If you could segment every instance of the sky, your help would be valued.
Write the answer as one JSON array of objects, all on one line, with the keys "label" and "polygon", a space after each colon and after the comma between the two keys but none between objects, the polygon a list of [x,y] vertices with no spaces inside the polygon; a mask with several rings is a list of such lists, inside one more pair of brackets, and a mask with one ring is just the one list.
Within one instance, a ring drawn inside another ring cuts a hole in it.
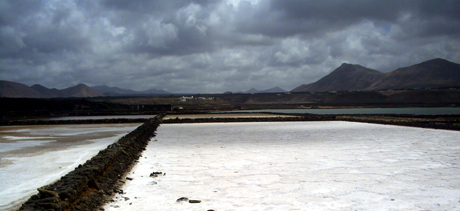
[{"label": "sky", "polygon": [[254,88],[261,90],[277,86],[289,91],[302,84],[312,83],[331,72],[343,63],[359,64],[363,66],[385,72],[419,63],[434,58],[442,58],[460,64],[460,5],[458,0],[433,1],[429,0],[331,0],[327,1],[273,0],[134,0],[0,0],[0,79],[23,83],[27,85],[40,84],[50,88],[65,88],[82,83],[92,86],[105,85],[135,90],[160,89],[175,93],[219,93],[227,91],[244,91]]}]

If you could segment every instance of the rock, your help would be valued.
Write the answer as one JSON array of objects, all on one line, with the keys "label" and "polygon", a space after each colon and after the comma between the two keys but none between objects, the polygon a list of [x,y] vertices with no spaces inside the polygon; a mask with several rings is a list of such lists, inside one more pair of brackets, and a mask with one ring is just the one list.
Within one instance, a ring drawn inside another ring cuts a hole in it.
[{"label": "rock", "polygon": [[126,177],[127,180],[132,180],[134,179],[130,177]]},{"label": "rock", "polygon": [[88,182],[88,187],[93,188],[97,190],[100,190],[100,188],[98,184],[94,179],[95,178],[90,178],[90,180]]},{"label": "rock", "polygon": [[41,198],[50,197],[55,197],[59,198],[58,192],[57,194],[55,191],[53,191],[40,188],[36,189],[38,190],[40,194],[44,196],[44,197]]},{"label": "rock", "polygon": [[180,202],[189,201],[189,199],[185,197],[182,197],[178,199],[177,198],[176,202]]},{"label": "rock", "polygon": [[59,202],[59,198],[57,197],[52,196],[54,197],[49,197],[41,199],[39,199],[38,198],[37,203],[55,203]]},{"label": "rock", "polygon": [[201,200],[189,200],[189,203],[201,203]]},{"label": "rock", "polygon": [[45,209],[49,209],[56,210],[60,209],[59,205],[56,203],[52,203],[46,202],[48,203],[37,203],[38,206],[39,204],[39,206],[44,208]]},{"label": "rock", "polygon": [[163,175],[163,173],[161,172],[152,172],[150,175],[150,177],[157,177]]}]

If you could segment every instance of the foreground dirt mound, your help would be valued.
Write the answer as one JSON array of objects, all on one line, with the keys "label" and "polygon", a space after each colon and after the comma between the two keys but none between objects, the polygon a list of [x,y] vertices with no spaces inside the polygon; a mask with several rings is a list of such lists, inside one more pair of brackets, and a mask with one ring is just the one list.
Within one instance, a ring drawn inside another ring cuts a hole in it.
[{"label": "foreground dirt mound", "polygon": [[110,145],[84,164],[79,166],[73,171],[64,176],[59,180],[52,184],[38,189],[39,193],[31,197],[28,201],[24,203],[20,209],[25,211],[40,210],[95,210],[104,204],[106,197],[111,195],[117,190],[114,186],[121,177],[128,171],[135,161],[139,158],[140,154],[145,148],[151,138],[155,136],[155,132],[161,121],[164,115],[160,115],[150,119],[138,128],[122,138],[114,144]]}]

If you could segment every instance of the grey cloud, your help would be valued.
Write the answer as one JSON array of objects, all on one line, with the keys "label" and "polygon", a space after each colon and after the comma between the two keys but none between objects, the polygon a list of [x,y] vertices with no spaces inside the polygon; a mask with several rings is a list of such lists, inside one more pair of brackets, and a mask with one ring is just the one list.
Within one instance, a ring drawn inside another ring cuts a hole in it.
[{"label": "grey cloud", "polygon": [[360,0],[350,1],[342,0],[320,1],[302,1],[298,0],[290,1],[274,0],[271,5],[271,9],[274,10],[282,11],[287,18],[294,19],[304,19],[302,20],[314,19],[343,22],[355,22],[364,19],[381,20],[392,21],[400,15],[401,10],[405,10],[408,4],[407,1],[388,0],[386,1],[374,1]]},{"label": "grey cloud", "polygon": [[247,90],[253,87],[261,89],[279,86],[285,89],[291,89],[303,83],[310,83],[325,75],[344,62],[353,63],[380,70],[387,71],[437,57],[441,57],[456,62],[460,62],[460,11],[457,1],[369,1],[365,0],[351,1],[288,1],[274,0],[250,1],[242,0],[238,4],[227,1],[204,1],[181,0],[176,1],[150,0],[133,1],[83,0],[51,1],[21,1],[5,0],[0,2],[0,70],[2,80],[11,80],[31,85],[37,83],[50,87],[62,88],[81,83],[92,85],[104,84],[139,90],[153,88],[159,88],[174,92],[215,92]]},{"label": "grey cloud", "polygon": [[129,11],[133,13],[147,13],[149,14],[153,12],[167,12],[172,11],[177,9],[191,4],[192,3],[200,5],[206,5],[211,3],[214,1],[206,0],[177,0],[173,1],[151,0],[139,0],[135,1],[115,0],[103,0],[102,5],[109,9],[113,9],[125,11]]},{"label": "grey cloud", "polygon": [[3,0],[5,1],[0,1],[0,25],[1,27],[14,25],[21,21],[23,17],[35,12],[38,8],[42,8],[45,2],[44,1],[36,0],[37,1],[31,0],[19,1]]},{"label": "grey cloud", "polygon": [[[22,13],[23,16],[13,16],[12,18],[16,19],[14,23],[0,28],[2,35],[7,40],[0,42],[1,53],[3,57],[34,57],[39,53],[58,53],[66,51],[79,51],[89,45],[89,39],[81,33],[84,16],[73,12],[71,8],[65,7],[69,5],[54,5],[58,8],[52,8],[39,4],[44,7],[30,8],[38,5],[28,4],[40,1],[25,1],[20,4],[15,3],[17,7],[13,8],[13,11],[20,10],[26,7],[27,14]],[[8,1],[4,4],[9,4],[13,2],[22,2],[20,1]],[[12,7],[10,4],[7,8]]]},{"label": "grey cloud", "polygon": [[[301,34],[315,36],[321,36],[333,30],[340,30],[363,21],[370,21],[383,23],[406,24],[405,29],[412,31],[411,35],[421,35],[429,33],[440,34],[459,34],[460,7],[457,1],[399,1],[395,0],[383,1],[369,1],[365,0],[351,1],[342,0],[322,1],[305,1],[297,0],[291,1],[277,0],[273,0],[263,10],[250,10],[252,14],[248,20],[243,19],[239,29],[245,32],[279,37],[292,36]],[[414,18],[409,20],[404,20],[405,15],[409,15]],[[410,25],[415,22],[419,25]],[[266,14],[272,14],[267,17]]]}]

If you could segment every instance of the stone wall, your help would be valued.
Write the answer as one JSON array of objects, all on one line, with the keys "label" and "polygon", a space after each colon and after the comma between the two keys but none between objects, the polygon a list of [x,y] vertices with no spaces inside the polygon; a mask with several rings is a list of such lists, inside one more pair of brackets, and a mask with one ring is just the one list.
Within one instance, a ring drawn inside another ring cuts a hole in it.
[{"label": "stone wall", "polygon": [[272,122],[295,121],[331,121],[335,120],[335,115],[309,115],[311,114],[303,115],[297,115],[299,116],[285,117],[255,117],[233,118],[224,117],[212,118],[187,118],[167,119],[163,120],[164,124],[187,123],[209,123],[232,122]]},{"label": "stone wall", "polygon": [[114,186],[118,181],[131,167],[138,158],[147,145],[151,138],[155,136],[155,132],[165,114],[161,114],[152,118],[136,129],[102,151],[82,165],[79,165],[76,169],[64,176],[59,180],[51,184],[38,189],[38,193],[25,202],[20,209],[25,211],[40,210],[96,210],[105,203],[105,199],[118,190]]},{"label": "stone wall", "polygon": [[460,115],[431,115],[423,116],[421,115],[417,116],[409,115],[337,115],[335,120],[347,121],[360,122],[371,123],[392,125],[403,126],[438,129],[455,130],[460,131]]}]

